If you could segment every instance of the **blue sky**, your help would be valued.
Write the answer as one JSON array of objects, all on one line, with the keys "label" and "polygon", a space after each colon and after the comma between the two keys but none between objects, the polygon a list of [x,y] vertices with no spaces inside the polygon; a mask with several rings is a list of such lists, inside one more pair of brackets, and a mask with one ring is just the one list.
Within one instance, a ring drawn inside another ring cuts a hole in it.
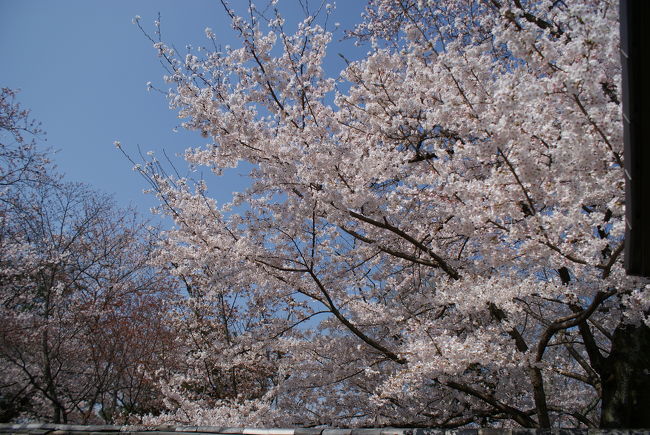
[{"label": "blue sky", "polygon": [[[85,182],[102,191],[114,194],[119,205],[135,204],[144,214],[156,203],[155,199],[142,193],[146,183],[131,169],[131,165],[112,144],[117,139],[130,154],[137,154],[138,145],[143,152],[154,150],[159,154],[163,148],[170,155],[181,153],[186,147],[203,145],[206,140],[193,133],[172,130],[180,123],[161,94],[147,91],[146,83],[150,81],[164,89],[168,87],[160,81],[164,71],[150,43],[132,22],[134,15],[142,16],[142,26],[153,30],[153,21],[161,14],[163,39],[179,48],[188,45],[205,45],[204,28],[211,27],[222,45],[239,46],[218,0],[114,0],[110,1],[68,0],[0,0],[0,86],[21,90],[17,100],[32,111],[32,116],[42,122],[47,146],[57,151],[54,158],[59,170],[65,174],[67,180]],[[247,183],[244,171],[236,169],[228,172],[209,193],[221,203],[228,201],[232,192],[244,189]],[[363,0],[344,0],[338,2],[333,21],[341,22],[341,29],[350,28],[357,22],[364,5]],[[328,56],[328,71],[339,71],[344,65],[336,53],[352,51],[350,41],[332,47]],[[280,6],[289,18],[301,15],[298,0],[280,0]],[[245,6],[245,0],[233,0],[232,5]],[[340,40],[343,32],[337,32],[333,39]],[[313,6],[321,0],[311,0]]]}]

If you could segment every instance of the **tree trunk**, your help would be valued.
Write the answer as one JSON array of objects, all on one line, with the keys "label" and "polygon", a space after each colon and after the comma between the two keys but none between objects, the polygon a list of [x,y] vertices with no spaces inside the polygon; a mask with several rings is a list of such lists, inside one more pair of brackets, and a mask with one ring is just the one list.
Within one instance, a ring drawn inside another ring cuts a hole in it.
[{"label": "tree trunk", "polygon": [[613,335],[611,353],[604,362],[601,372],[602,388],[602,406],[600,427],[605,428],[650,428],[650,328],[644,325],[639,326],[623,325],[617,327]]},{"label": "tree trunk", "polygon": [[47,398],[49,399],[52,406],[52,413],[51,418],[53,423],[57,424],[62,423],[67,423],[67,416],[64,409],[59,402],[55,385],[55,380],[52,371],[50,359],[49,340],[47,327],[43,332],[41,339],[44,366],[43,369],[43,375],[45,383],[45,393]]}]

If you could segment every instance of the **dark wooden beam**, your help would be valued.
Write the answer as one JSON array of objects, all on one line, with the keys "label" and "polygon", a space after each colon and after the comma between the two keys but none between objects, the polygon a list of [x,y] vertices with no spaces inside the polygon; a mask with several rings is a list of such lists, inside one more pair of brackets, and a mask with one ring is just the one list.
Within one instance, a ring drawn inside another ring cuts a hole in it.
[{"label": "dark wooden beam", "polygon": [[626,190],[626,227],[624,261],[626,272],[631,275],[650,277],[650,55],[650,0],[620,0],[621,57],[623,69],[623,111],[624,133],[624,158]]}]

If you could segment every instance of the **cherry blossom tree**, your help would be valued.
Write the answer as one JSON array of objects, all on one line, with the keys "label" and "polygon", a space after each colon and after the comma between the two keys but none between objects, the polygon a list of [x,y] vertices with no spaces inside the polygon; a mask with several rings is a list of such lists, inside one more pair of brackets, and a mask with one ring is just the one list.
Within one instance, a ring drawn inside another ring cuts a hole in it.
[{"label": "cherry blossom tree", "polygon": [[167,308],[163,301],[175,284],[169,276],[148,265],[157,239],[157,228],[151,228],[132,210],[117,208],[110,197],[99,193],[82,184],[66,183],[54,172],[46,153],[37,147],[36,138],[42,133],[38,126],[14,100],[15,92],[4,88],[0,96],[0,253],[0,416],[3,422],[18,418],[65,422],[125,422],[159,410],[162,406],[158,379],[174,363],[174,335],[161,320]]},{"label": "cherry blossom tree", "polygon": [[[37,148],[37,138],[44,136],[39,123],[30,117],[30,111],[22,108],[16,100],[17,91],[7,88],[1,88],[0,96],[0,216],[3,227],[10,219],[11,212],[20,202],[22,192],[35,188],[51,181],[50,175],[51,167],[47,154]],[[29,391],[14,381],[15,377],[15,370],[3,365],[2,386],[0,390],[0,415],[3,421],[8,421],[29,407]],[[29,261],[21,257],[27,252],[21,252],[22,245],[4,243],[6,237],[2,237],[2,258],[20,258],[23,266],[29,270]],[[21,278],[21,272],[3,262],[1,278],[3,285],[9,281]]]},{"label": "cherry blossom tree", "polygon": [[[210,142],[184,152],[189,165],[209,168],[217,175],[244,162],[252,165],[250,187],[223,206],[210,198],[208,183],[168,175],[155,159],[140,167],[175,223],[156,260],[189,285],[180,318],[196,343],[187,365],[203,370],[181,370],[165,386],[171,411],[155,421],[184,421],[198,424],[463,426],[468,424],[517,426],[642,427],[650,425],[643,405],[649,402],[650,302],[646,281],[624,275],[621,258],[624,241],[624,190],[617,2],[605,0],[558,1],[530,0],[370,0],[361,23],[349,34],[370,50],[361,60],[348,60],[339,77],[326,76],[323,65],[331,34],[316,13],[309,16],[291,33],[277,10],[251,7],[241,17],[223,1],[242,46],[180,55],[161,41],[152,42],[169,69],[170,101],[187,129],[199,131]],[[216,384],[206,373],[217,374],[221,383],[229,383],[227,372],[245,367],[253,384],[242,391]]]},{"label": "cherry blossom tree", "polygon": [[172,336],[159,319],[165,308],[161,301],[172,285],[159,273],[147,265],[156,235],[132,212],[117,209],[109,197],[97,193],[80,184],[42,184],[28,192],[22,189],[23,200],[4,210],[0,235],[0,361],[3,366],[1,395],[23,402],[23,417],[56,422],[118,421],[129,413],[151,412],[152,406],[157,407],[159,391],[155,379],[149,379],[156,370],[164,368],[171,356]]},{"label": "cherry blossom tree", "polygon": [[45,152],[39,150],[36,145],[36,139],[44,134],[38,122],[30,117],[30,111],[22,108],[16,100],[17,91],[3,87],[0,91],[0,189],[0,200],[7,201],[6,197],[10,187],[17,185],[31,185],[45,181],[51,168],[50,162]]}]

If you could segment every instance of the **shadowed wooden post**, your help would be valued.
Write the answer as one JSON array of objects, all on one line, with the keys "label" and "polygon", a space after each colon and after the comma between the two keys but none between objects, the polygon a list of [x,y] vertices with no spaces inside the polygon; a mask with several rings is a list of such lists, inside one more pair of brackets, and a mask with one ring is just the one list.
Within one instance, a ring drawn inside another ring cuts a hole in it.
[{"label": "shadowed wooden post", "polygon": [[[646,0],[620,0],[620,22],[623,100],[625,186],[626,190],[626,221],[624,263],[626,274],[650,277],[650,272],[650,164],[650,78],[647,74],[650,70],[650,31],[647,27],[650,20],[650,2]],[[650,428],[650,415],[647,411],[650,400],[650,378],[647,371],[650,366],[650,329],[642,323],[638,325],[621,323],[612,334],[610,354],[595,366],[602,381],[601,428]]]},{"label": "shadowed wooden post", "polygon": [[643,0],[620,0],[621,55],[623,70],[623,113],[625,146],[624,151],[625,160],[626,204],[625,264],[626,272],[631,275],[650,276],[650,57],[650,32],[648,28],[650,21],[650,2]]}]

